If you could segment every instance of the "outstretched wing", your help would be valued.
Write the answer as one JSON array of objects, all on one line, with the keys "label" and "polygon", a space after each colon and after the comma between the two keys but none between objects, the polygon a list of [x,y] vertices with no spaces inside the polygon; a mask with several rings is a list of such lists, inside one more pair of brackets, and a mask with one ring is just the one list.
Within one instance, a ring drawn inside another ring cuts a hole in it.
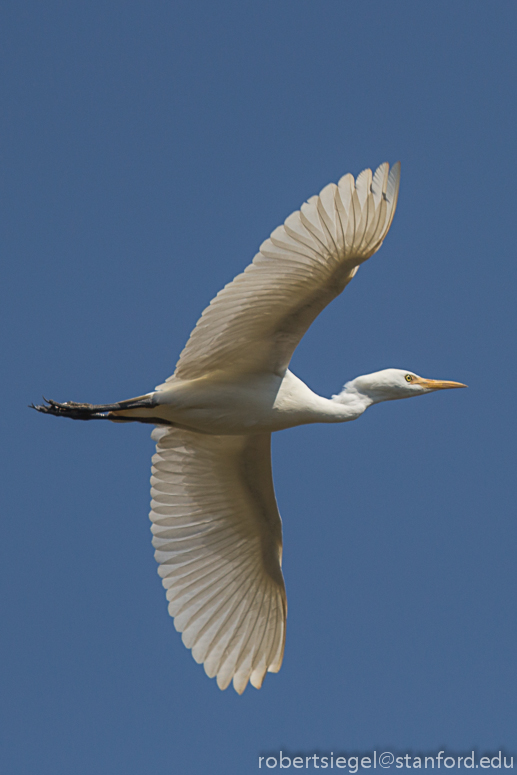
[{"label": "outstretched wing", "polygon": [[217,676],[218,687],[225,689],[231,681],[240,695],[249,681],[259,689],[266,671],[277,672],[281,666],[285,639],[286,595],[281,569],[282,529],[274,492],[271,469],[270,434],[251,436],[214,436],[161,426],[151,434],[158,445],[153,460],[151,519],[155,554],[175,626],[196,661],[203,664],[208,677]]},{"label": "outstretched wing", "polygon": [[203,313],[180,356],[172,379],[194,379],[215,371],[242,373],[265,371],[283,375],[299,341],[312,322],[325,306],[341,292],[354,275],[358,266],[378,250],[388,231],[395,211],[399,186],[400,166],[397,162],[389,172],[389,164],[380,165],[373,176],[371,170],[364,170],[356,180],[349,174],[340,179],[339,185],[330,184],[289,217],[264,243],[250,265],[217,295]]}]

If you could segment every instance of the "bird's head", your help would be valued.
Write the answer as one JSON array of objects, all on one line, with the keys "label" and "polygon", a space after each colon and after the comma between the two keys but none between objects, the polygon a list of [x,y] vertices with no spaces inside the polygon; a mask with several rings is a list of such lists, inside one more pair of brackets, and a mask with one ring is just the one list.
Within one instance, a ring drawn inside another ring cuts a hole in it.
[{"label": "bird's head", "polygon": [[390,368],[356,378],[345,385],[345,389],[348,394],[356,393],[370,398],[373,403],[410,397],[449,388],[462,388],[467,386],[461,383],[441,380],[427,379],[405,370]]}]

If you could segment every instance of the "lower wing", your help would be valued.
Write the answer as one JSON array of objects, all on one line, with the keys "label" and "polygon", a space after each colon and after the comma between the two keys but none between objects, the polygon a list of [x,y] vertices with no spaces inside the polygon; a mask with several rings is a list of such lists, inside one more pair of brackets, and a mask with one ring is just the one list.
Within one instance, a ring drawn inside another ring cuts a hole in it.
[{"label": "lower wing", "polygon": [[276,672],[280,669],[285,642],[286,598],[281,566],[282,534],[271,474],[270,434],[250,436],[212,436],[164,426],[155,429],[152,436],[157,443],[157,451],[153,458],[151,518],[155,555],[175,626],[196,661],[203,664],[208,677],[217,676],[218,687],[225,690],[231,681],[239,695],[249,682],[259,689],[267,671]]}]

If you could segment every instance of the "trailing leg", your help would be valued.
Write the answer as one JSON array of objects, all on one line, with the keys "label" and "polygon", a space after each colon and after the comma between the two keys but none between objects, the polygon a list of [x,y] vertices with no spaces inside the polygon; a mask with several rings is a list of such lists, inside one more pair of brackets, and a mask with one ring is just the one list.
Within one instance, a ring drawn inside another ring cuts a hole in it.
[{"label": "trailing leg", "polygon": [[[149,410],[156,406],[156,401],[153,394],[143,396],[111,404],[101,405],[96,405],[84,403],[70,402],[61,403],[51,400],[43,399],[45,403],[41,405],[32,404],[29,406],[39,412],[61,417],[66,417],[76,420],[110,420],[130,422],[135,421],[155,423],[164,421],[151,417]],[[147,410],[140,417],[138,410]],[[112,414],[116,412],[124,412],[124,415]],[[128,414],[135,409],[135,415]]]}]

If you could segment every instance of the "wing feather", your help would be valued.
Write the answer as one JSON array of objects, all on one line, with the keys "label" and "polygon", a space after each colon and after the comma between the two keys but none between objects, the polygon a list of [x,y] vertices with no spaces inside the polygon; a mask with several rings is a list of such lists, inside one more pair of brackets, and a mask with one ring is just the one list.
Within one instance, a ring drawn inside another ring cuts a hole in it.
[{"label": "wing feather", "polygon": [[206,673],[224,690],[232,680],[236,691],[242,694],[249,680],[259,689],[266,671],[277,671],[281,665],[285,635],[286,599],[281,567],[281,522],[276,503],[271,475],[270,434],[251,436],[212,436],[175,428],[157,428],[152,435],[158,445],[153,461],[151,517],[155,553],[174,624],[196,661],[204,664]]},{"label": "wing feather", "polygon": [[357,271],[358,266],[379,249],[390,227],[397,201],[400,173],[399,163],[390,168],[387,163],[379,166],[373,175],[370,169],[362,171],[356,181],[350,173],[342,177],[337,185],[331,183],[284,221],[260,247],[260,251],[249,266],[220,292],[204,311],[179,358],[174,375],[168,379],[194,379],[215,371],[242,373],[265,371],[283,374],[301,337],[321,310],[341,292]]}]

